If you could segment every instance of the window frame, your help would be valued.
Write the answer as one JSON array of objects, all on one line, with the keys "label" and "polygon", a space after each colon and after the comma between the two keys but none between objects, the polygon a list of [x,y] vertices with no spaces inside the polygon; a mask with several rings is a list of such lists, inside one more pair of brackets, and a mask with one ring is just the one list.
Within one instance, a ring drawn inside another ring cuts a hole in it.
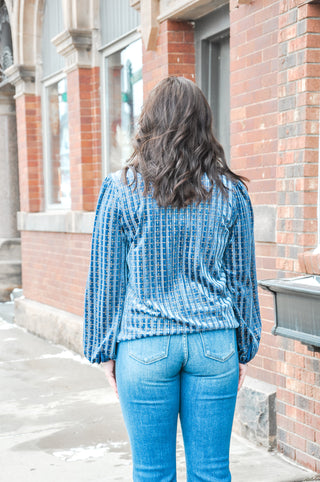
[{"label": "window frame", "polygon": [[[48,87],[64,79],[68,81],[66,73],[62,71],[53,74],[42,79],[42,97],[41,95],[42,103],[42,128],[43,150],[43,169],[44,189],[45,211],[57,211],[62,212],[71,210],[72,198],[70,195],[70,206],[66,207],[58,203],[53,203],[49,202],[49,194],[51,187],[51,171],[50,167],[51,157],[51,145],[49,131],[50,127],[48,113],[49,113],[48,92]],[[68,91],[68,82],[67,84],[67,93]]]},{"label": "window frame", "polygon": [[99,51],[101,55],[100,82],[101,88],[101,111],[102,113],[101,120],[102,158],[102,175],[104,179],[110,172],[110,161],[108,157],[109,149],[109,136],[107,132],[109,115],[109,106],[106,91],[106,77],[107,73],[106,68],[106,59],[113,54],[125,48],[137,40],[141,39],[141,33],[137,28],[100,48]]}]

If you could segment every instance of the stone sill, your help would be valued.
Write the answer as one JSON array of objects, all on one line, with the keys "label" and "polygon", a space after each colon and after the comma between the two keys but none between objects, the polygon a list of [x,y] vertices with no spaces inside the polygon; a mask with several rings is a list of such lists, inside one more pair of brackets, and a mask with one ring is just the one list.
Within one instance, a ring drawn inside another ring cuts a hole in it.
[{"label": "stone sill", "polygon": [[298,255],[301,271],[307,273],[307,274],[320,275],[320,246],[316,248],[316,249],[303,252]]},{"label": "stone sill", "polygon": [[54,211],[50,212],[33,213],[25,212],[17,212],[17,226],[18,230],[23,231],[59,232],[66,233],[92,234],[95,212],[71,211]]},{"label": "stone sill", "polygon": [[[49,211],[36,213],[22,212],[17,212],[17,230],[24,231],[62,232],[67,233],[92,234],[95,212],[73,211]],[[271,205],[265,206],[254,206],[255,228],[255,240],[258,242],[267,242],[271,243],[275,242],[276,234],[275,229],[276,207]]]}]

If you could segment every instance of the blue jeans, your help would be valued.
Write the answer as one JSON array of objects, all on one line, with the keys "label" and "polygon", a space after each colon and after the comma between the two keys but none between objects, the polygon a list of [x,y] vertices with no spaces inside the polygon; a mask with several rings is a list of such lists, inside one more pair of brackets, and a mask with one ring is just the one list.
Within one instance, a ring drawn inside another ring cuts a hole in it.
[{"label": "blue jeans", "polygon": [[176,482],[176,444],[177,418],[179,413],[185,450],[187,477],[188,482],[204,481],[213,482],[229,482],[231,478],[229,467],[229,451],[232,426],[237,392],[239,369],[236,336],[236,329],[215,330],[189,334],[154,336],[127,341],[122,341],[118,344],[116,363],[116,378],[121,407],[131,446],[133,463],[133,482]]}]

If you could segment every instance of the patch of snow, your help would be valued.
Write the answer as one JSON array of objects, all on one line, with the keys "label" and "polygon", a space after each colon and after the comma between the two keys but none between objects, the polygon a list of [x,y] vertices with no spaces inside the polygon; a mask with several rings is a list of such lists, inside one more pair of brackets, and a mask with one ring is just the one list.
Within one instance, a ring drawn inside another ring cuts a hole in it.
[{"label": "patch of snow", "polygon": [[10,323],[7,323],[6,321],[1,318],[0,319],[0,330],[10,330],[16,328],[16,326]]},{"label": "patch of snow", "polygon": [[54,456],[68,462],[83,461],[90,460],[103,457],[109,449],[108,445],[100,443],[94,446],[72,448],[68,450],[62,451],[57,451],[53,452]]}]

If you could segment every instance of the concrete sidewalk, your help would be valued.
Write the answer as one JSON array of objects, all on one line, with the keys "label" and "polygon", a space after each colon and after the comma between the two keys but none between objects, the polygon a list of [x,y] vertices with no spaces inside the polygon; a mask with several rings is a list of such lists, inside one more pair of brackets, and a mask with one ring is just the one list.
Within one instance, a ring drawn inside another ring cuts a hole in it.
[{"label": "concrete sidewalk", "polygon": [[[106,381],[101,367],[91,365],[84,359],[61,346],[54,345],[9,322],[0,319],[0,381],[1,385],[0,406],[0,452],[1,482],[74,482],[93,482],[132,481],[130,449],[118,401]],[[314,474],[289,463],[278,455],[269,453],[233,435],[231,453],[231,469],[234,482],[293,482],[314,480]],[[181,432],[179,427],[177,446],[178,482],[185,482],[184,458]]]}]

